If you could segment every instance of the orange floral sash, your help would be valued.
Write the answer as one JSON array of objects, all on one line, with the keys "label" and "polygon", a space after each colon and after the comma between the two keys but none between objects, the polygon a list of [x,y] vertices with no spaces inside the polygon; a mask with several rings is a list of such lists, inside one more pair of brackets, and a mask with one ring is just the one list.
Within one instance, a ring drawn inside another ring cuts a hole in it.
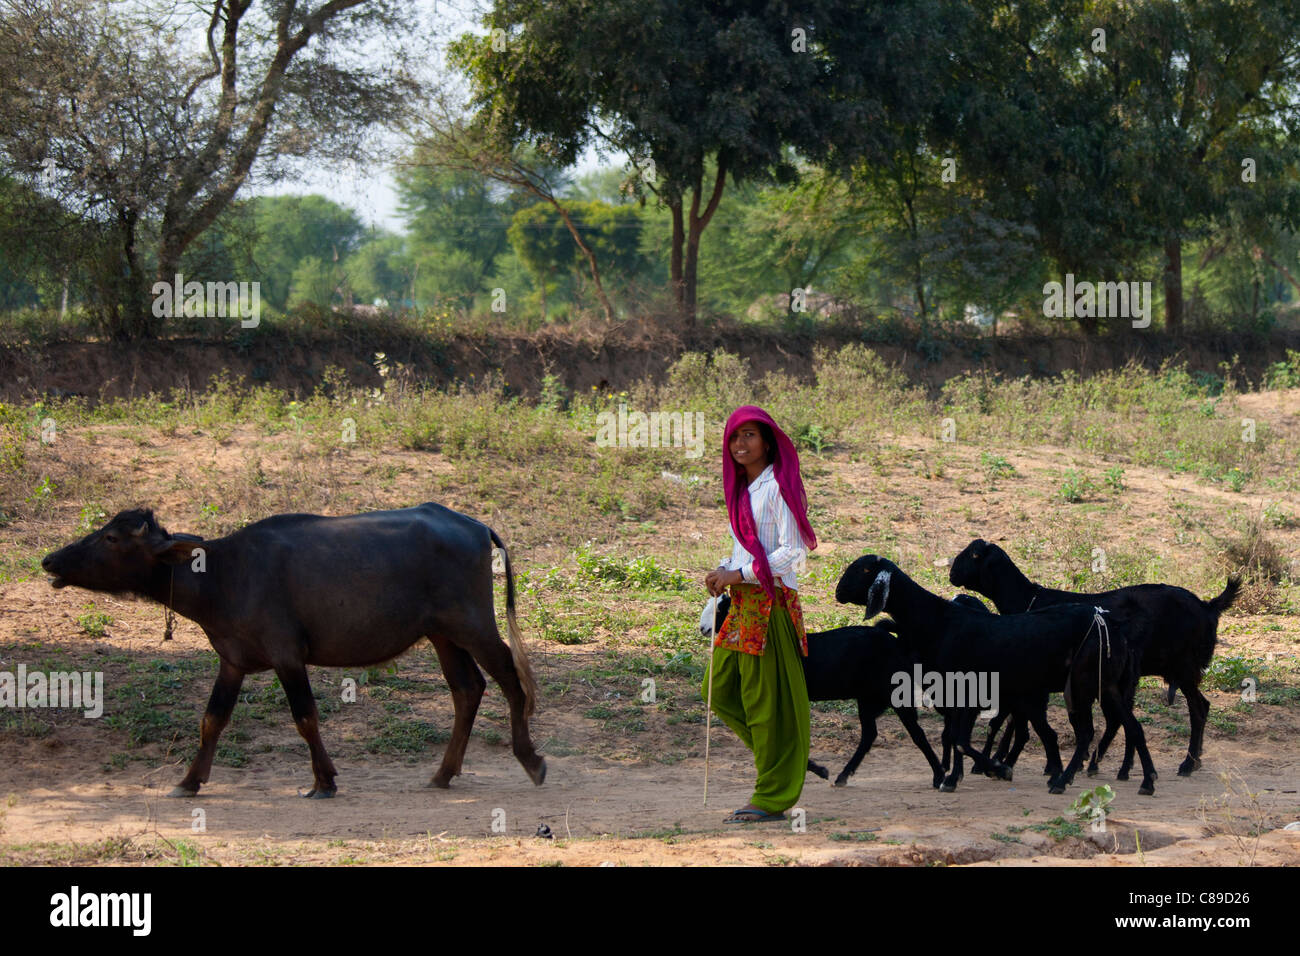
[{"label": "orange floral sash", "polygon": [[[758,584],[733,584],[730,589],[732,604],[713,646],[758,656],[764,653],[773,600]],[[798,636],[801,655],[808,656],[807,639],[797,591],[786,587],[777,582],[778,600],[786,607]]]}]

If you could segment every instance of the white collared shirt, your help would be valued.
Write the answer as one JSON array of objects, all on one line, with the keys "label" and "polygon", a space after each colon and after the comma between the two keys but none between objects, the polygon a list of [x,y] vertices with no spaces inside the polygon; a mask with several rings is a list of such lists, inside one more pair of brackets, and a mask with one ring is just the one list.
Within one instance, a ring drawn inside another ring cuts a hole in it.
[{"label": "white collared shirt", "polygon": [[[798,590],[796,570],[802,568],[806,553],[796,518],[782,496],[774,474],[774,465],[769,465],[748,487],[749,495],[759,540],[764,549],[773,577],[788,588]],[[741,570],[745,583],[759,583],[753,568],[753,556],[736,538],[733,530],[734,547],[731,557],[722,565],[729,570]]]}]

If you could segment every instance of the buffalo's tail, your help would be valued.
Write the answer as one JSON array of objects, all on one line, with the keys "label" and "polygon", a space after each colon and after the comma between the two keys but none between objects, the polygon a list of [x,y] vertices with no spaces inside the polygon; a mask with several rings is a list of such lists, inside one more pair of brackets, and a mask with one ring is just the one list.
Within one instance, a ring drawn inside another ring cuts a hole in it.
[{"label": "buffalo's tail", "polygon": [[525,695],[525,715],[533,715],[537,696],[537,685],[523,643],[522,636],[517,622],[514,581],[509,554],[503,542],[496,532],[489,528],[491,541],[502,552],[506,579],[508,636],[514,666]]}]

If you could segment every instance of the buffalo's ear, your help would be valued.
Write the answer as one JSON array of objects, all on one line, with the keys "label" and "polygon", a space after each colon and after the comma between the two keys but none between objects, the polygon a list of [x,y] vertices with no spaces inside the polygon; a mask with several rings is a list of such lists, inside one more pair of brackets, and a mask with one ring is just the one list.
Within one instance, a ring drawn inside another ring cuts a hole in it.
[{"label": "buffalo's ear", "polygon": [[202,538],[186,535],[175,535],[166,539],[154,547],[153,555],[165,564],[180,564],[191,560],[193,550],[202,542]]}]

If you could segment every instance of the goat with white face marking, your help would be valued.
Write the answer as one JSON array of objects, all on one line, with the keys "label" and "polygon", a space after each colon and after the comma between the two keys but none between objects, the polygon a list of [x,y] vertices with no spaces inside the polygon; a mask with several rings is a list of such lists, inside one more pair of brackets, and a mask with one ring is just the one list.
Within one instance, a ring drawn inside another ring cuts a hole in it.
[{"label": "goat with white face marking", "polygon": [[[858,559],[844,572],[836,591],[836,601],[864,606],[868,617],[887,611],[899,627],[899,634],[910,640],[924,668],[942,673],[996,672],[1003,692],[1028,702],[1048,692],[1064,690],[1070,719],[1076,735],[1076,749],[1069,764],[1049,781],[1050,792],[1062,794],[1082,765],[1093,736],[1091,703],[1099,697],[1108,724],[1121,723],[1137,747],[1145,774],[1139,794],[1152,794],[1156,775],[1141,727],[1131,711],[1138,670],[1127,642],[1124,621],[1112,615],[1099,627],[1097,609],[1082,605],[1063,605],[1018,615],[990,615],[958,606],[920,587],[891,562],[871,554]],[[961,775],[961,754],[972,757],[980,771],[989,764],[970,744],[973,713],[960,721],[955,734],[956,768],[941,789],[954,789]],[[1048,749],[1049,761],[1060,759],[1050,745],[1045,709],[1036,707],[1029,717]]]},{"label": "goat with white face marking", "polygon": [[[894,706],[892,701],[896,675],[910,673],[915,659],[905,643],[884,626],[858,626],[808,633],[808,657],[801,657],[809,701],[852,700],[856,701],[861,729],[859,742],[852,756],[834,782],[835,787],[843,787],[870,750],[878,734],[876,720],[887,709],[893,709],[916,746],[921,750],[932,770],[932,786],[939,787],[944,777],[944,769],[919,724],[915,706]],[[715,608],[715,629],[719,629],[730,607],[730,597],[724,594],[706,608],[700,627],[702,635],[709,636],[708,617],[709,608]],[[808,770],[823,779],[829,779],[827,769],[809,759]]]}]

